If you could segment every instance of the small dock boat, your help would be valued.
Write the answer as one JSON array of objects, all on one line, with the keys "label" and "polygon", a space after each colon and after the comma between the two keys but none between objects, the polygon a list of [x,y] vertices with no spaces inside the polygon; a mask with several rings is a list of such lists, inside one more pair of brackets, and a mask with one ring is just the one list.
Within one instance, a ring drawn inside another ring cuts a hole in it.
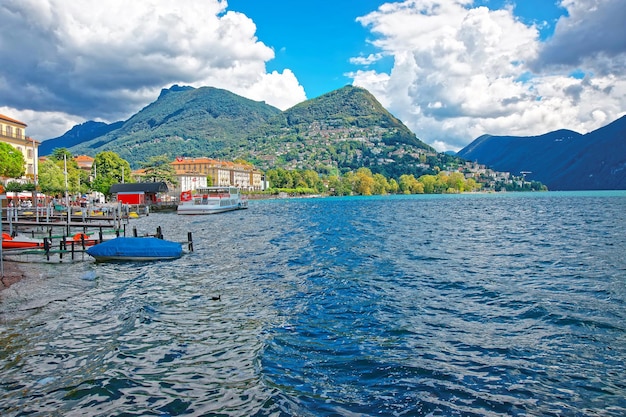
[{"label": "small dock boat", "polygon": [[97,262],[118,261],[149,261],[168,260],[180,258],[183,252],[181,243],[174,242],[156,238],[157,237],[117,237],[117,238],[100,243],[90,247],[86,250],[87,254],[93,257]]},{"label": "small dock boat", "polygon": [[14,237],[7,233],[2,233],[2,250],[21,249],[27,249],[38,248],[43,247],[43,239],[38,239],[32,238],[25,236],[16,236]]},{"label": "small dock boat", "polygon": [[80,232],[66,238],[66,242],[69,246],[73,243],[77,245],[92,246],[102,242],[114,239],[118,237],[118,234],[105,234],[101,235],[96,233],[91,232],[89,233]]},{"label": "small dock boat", "polygon": [[177,213],[183,215],[191,215],[212,214],[248,208],[248,201],[242,198],[239,187],[206,187],[197,189],[195,195],[188,191],[182,192],[180,196],[180,202],[177,208]]}]

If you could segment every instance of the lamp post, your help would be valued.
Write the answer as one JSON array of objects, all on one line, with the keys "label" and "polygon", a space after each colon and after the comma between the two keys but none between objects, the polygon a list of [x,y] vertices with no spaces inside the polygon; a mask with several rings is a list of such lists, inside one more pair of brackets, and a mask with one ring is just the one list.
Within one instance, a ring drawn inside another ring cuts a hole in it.
[{"label": "lamp post", "polygon": [[34,184],[33,197],[33,205],[36,215],[36,220],[38,224],[39,220],[38,191],[38,165],[37,167],[38,158],[36,154],[35,140],[31,138],[32,144],[33,168],[33,180]]}]

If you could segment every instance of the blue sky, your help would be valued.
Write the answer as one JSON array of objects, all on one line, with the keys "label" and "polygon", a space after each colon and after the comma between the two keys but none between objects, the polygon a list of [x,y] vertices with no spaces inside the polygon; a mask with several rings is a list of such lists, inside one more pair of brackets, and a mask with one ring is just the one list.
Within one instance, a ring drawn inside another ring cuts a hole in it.
[{"label": "blue sky", "polygon": [[[304,87],[308,98],[313,98],[351,83],[351,79],[345,75],[356,68],[349,62],[350,58],[365,53],[374,52],[374,48],[368,45],[367,40],[370,35],[355,19],[376,9],[382,2],[371,0],[349,1],[349,7],[337,7],[342,1],[321,0],[317,1],[265,0],[254,1],[246,0],[229,0],[229,9],[241,12],[253,19],[257,26],[257,37],[275,50],[275,58],[267,63],[268,71],[276,70],[281,71],[285,68],[293,69],[300,82]],[[382,68],[390,68],[388,63]]]},{"label": "blue sky", "polygon": [[[376,53],[375,49],[368,43],[374,36],[355,19],[359,16],[363,16],[376,9],[385,2],[378,0],[362,0],[356,1],[334,0],[303,1],[283,0],[228,0],[229,9],[244,13],[253,20],[257,26],[258,39],[275,50],[275,58],[267,63],[267,69],[281,71],[285,68],[292,68],[310,99],[352,83],[352,79],[347,74],[357,69],[350,62],[351,57]],[[545,39],[551,36],[558,18],[567,13],[552,0],[523,0],[514,5],[515,15],[528,24],[538,24],[540,28],[541,38]],[[511,2],[499,0],[483,0],[474,2],[475,6],[484,6],[495,9],[501,9]],[[392,61],[388,59],[376,65],[378,69],[388,71],[392,65]]]},{"label": "blue sky", "polygon": [[63,0],[6,0],[0,3],[0,56],[7,57],[0,68],[0,113],[27,123],[27,134],[40,141],[59,136],[75,125],[90,120],[109,122],[124,120],[157,99],[161,89],[174,85],[213,86],[284,109],[350,84],[365,88],[422,140],[440,150],[459,150],[482,134],[533,136],[564,128],[584,133],[601,127],[626,114],[626,7],[623,0],[408,0],[400,1],[364,0],[307,1],[267,0],[136,0],[82,0],[76,3]]}]

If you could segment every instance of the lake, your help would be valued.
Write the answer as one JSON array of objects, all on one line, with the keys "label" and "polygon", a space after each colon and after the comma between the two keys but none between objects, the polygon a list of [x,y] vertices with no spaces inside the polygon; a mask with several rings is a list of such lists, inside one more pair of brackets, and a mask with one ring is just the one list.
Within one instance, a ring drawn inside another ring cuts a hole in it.
[{"label": "lake", "polygon": [[155,213],[130,222],[141,234],[154,232],[160,225],[166,239],[183,242],[192,231],[195,251],[169,262],[96,264],[91,260],[67,264],[35,264],[26,266],[30,276],[0,294],[0,414],[4,416],[174,416],[178,415],[263,416],[624,416],[626,410],[626,192],[567,192],[328,198],[250,201],[250,209],[210,216],[179,216],[174,213]]}]

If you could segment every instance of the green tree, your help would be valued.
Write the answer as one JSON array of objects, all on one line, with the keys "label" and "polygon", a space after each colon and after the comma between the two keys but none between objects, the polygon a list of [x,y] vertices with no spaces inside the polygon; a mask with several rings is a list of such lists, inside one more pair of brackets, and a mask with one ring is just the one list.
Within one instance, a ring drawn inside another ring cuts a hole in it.
[{"label": "green tree", "polygon": [[480,184],[479,184],[472,178],[468,178],[466,181],[465,190],[468,191],[476,191],[481,189]]},{"label": "green tree", "polygon": [[294,188],[294,184],[292,176],[290,172],[282,168],[275,169],[269,170],[266,173],[266,178],[270,183],[271,188]]},{"label": "green tree", "polygon": [[422,183],[423,187],[424,193],[428,194],[432,194],[435,193],[435,185],[437,181],[436,177],[432,175],[424,175],[419,177],[418,181]]},{"label": "green tree", "polygon": [[465,189],[466,182],[463,174],[459,172],[453,172],[448,176],[447,180],[448,184],[448,188],[453,190],[455,192],[463,192]]},{"label": "green tree", "polygon": [[320,192],[324,189],[323,184],[319,177],[318,173],[312,170],[304,170],[302,173],[302,177],[309,188],[313,188]]},{"label": "green tree", "polygon": [[6,185],[6,191],[9,192],[16,192],[18,193],[24,191],[24,185],[22,182],[16,181],[9,181]]},{"label": "green tree", "polygon": [[[88,174],[80,169],[71,152],[65,148],[55,148],[50,158],[62,171],[63,176],[67,168],[67,190],[72,193],[83,192],[87,190],[86,183],[88,180]],[[62,191],[65,191],[65,176],[63,179],[63,186]]]},{"label": "green tree", "polygon": [[411,174],[409,175],[405,174],[399,177],[399,188],[402,193],[407,194],[420,194],[424,193],[424,188],[423,184],[419,181]]},{"label": "green tree", "polygon": [[65,181],[63,168],[60,167],[54,159],[47,159],[38,166],[38,184],[42,192],[48,194],[62,194],[65,190]]},{"label": "green tree", "polygon": [[389,185],[389,193],[396,194],[399,192],[399,185],[397,181],[394,179],[392,178],[388,181]]},{"label": "green tree", "polygon": [[179,183],[176,178],[176,173],[168,156],[164,154],[159,156],[153,156],[147,161],[141,164],[141,167],[145,170],[145,174],[144,178],[148,181],[155,182],[160,182],[162,181],[175,186]]},{"label": "green tree", "polygon": [[65,158],[69,164],[69,161],[73,161],[73,156],[71,152],[66,148],[55,148],[51,154],[51,158],[58,161],[64,161]]},{"label": "green tree", "polygon": [[101,192],[108,195],[111,187],[111,185],[124,182],[132,182],[130,164],[116,153],[109,151],[105,151],[95,155],[94,164],[96,167],[96,177],[92,183],[92,188],[97,191]]},{"label": "green tree", "polygon": [[371,170],[367,168],[359,168],[355,175],[355,180],[353,190],[354,193],[361,195],[367,196],[372,195],[372,191],[375,183]]},{"label": "green tree", "polygon": [[377,195],[381,195],[386,194],[390,191],[390,185],[386,178],[381,174],[378,173],[373,175],[374,182],[372,190],[373,194]]},{"label": "green tree", "polygon": [[22,153],[8,143],[0,142],[0,177],[18,178],[24,175],[25,171],[25,161]]}]

